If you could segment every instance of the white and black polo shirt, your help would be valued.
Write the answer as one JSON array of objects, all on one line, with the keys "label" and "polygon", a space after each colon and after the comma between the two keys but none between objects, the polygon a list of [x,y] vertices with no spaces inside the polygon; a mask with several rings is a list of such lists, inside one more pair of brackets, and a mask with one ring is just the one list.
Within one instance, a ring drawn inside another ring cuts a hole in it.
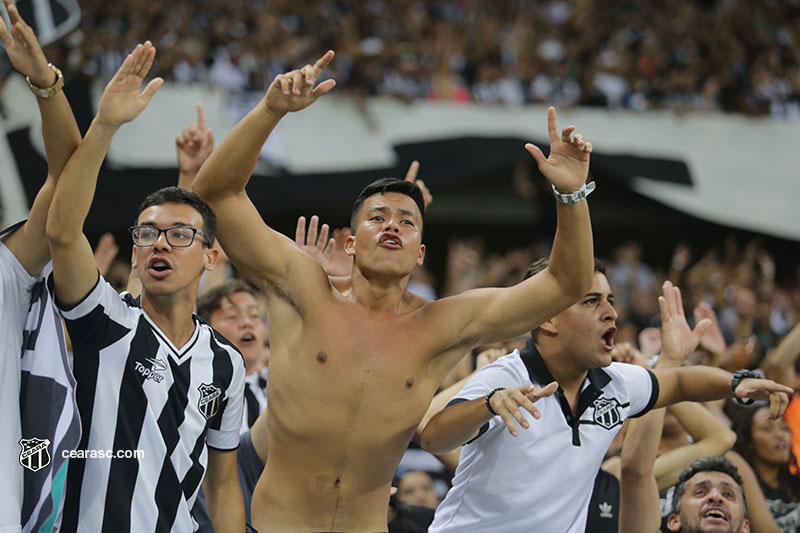
[{"label": "white and black polo shirt", "polygon": [[181,348],[175,347],[129,294],[120,295],[101,277],[91,292],[76,306],[62,311],[73,346],[77,399],[83,430],[80,448],[94,453],[142,450],[143,458],[99,457],[69,460],[67,490],[62,530],[88,532],[108,531],[165,532],[191,532],[196,527],[190,512],[206,470],[208,446],[222,450],[232,450],[238,447],[243,405],[244,363],[240,353],[195,314],[196,328],[190,340]]},{"label": "white and black polo shirt", "polygon": [[[484,533],[488,531],[523,532],[583,533],[595,477],[610,443],[627,417],[644,415],[658,399],[658,383],[654,375],[644,367],[614,362],[609,367],[589,370],[580,395],[577,418],[573,415],[562,390],[535,403],[542,416],[537,421],[526,410],[522,411],[531,426],[526,430],[519,427],[518,437],[511,436],[501,418],[497,416],[484,426],[477,437],[462,447],[460,460],[451,489],[437,510],[429,532]],[[497,387],[511,388],[532,383],[540,388],[555,380],[530,339],[524,349],[514,352],[481,369],[449,404],[481,398]]]}]

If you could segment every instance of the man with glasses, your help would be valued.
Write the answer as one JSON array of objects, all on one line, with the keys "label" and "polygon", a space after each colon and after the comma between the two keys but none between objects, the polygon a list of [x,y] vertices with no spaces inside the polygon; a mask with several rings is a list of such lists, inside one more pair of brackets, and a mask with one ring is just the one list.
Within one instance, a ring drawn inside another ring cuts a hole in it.
[{"label": "man with glasses", "polygon": [[[153,193],[144,200],[131,233],[134,245],[133,264],[143,287],[140,302],[127,294],[120,295],[97,273],[91,249],[82,229],[93,196],[98,172],[114,134],[122,124],[135,119],[164,81],[154,78],[140,95],[139,89],[156,55],[149,41],[132,52],[106,88],[96,116],[83,141],[68,162],[57,185],[47,222],[47,234],[53,259],[55,294],[73,343],[74,367],[83,434],[79,449],[85,456],[69,460],[63,531],[193,531],[195,527],[190,511],[205,477],[204,488],[215,532],[245,530],[242,498],[237,478],[236,451],[242,416],[244,368],[240,353],[193,313],[201,273],[214,268],[219,252],[213,248],[217,221],[209,205],[193,193],[172,186]],[[134,458],[123,456],[135,450],[142,455]]]}]

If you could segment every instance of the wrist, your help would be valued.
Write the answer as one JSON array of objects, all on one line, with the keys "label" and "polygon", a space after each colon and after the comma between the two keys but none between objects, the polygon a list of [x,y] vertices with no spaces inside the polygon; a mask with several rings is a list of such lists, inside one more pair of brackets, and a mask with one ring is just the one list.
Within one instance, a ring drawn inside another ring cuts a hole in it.
[{"label": "wrist", "polygon": [[587,183],[576,189],[567,192],[562,190],[551,184],[553,192],[558,202],[566,204],[573,204],[585,200],[596,188],[594,181]]},{"label": "wrist", "polygon": [[98,130],[105,133],[109,133],[113,135],[120,128],[122,124],[112,120],[104,119],[101,115],[97,115],[93,120],[90,127],[95,130]]},{"label": "wrist", "polygon": [[54,86],[58,80],[58,75],[45,64],[42,68],[37,68],[37,71],[32,75],[28,76],[31,83],[36,86],[44,88]]},{"label": "wrist", "polygon": [[493,390],[486,396],[485,403],[487,409],[492,416],[498,416],[498,414],[491,405],[491,399],[496,392],[503,390],[505,390],[505,387],[500,387]]},{"label": "wrist", "polygon": [[276,110],[270,107],[265,96],[262,100],[260,104],[261,111],[266,115],[267,120],[277,123],[280,120],[289,112]]},{"label": "wrist", "polygon": [[735,372],[731,380],[731,390],[732,390],[734,399],[741,405],[748,405],[753,403],[754,399],[745,398],[741,398],[736,394],[736,390],[742,381],[749,379],[761,379],[761,376],[755,372],[745,369],[740,369]]}]

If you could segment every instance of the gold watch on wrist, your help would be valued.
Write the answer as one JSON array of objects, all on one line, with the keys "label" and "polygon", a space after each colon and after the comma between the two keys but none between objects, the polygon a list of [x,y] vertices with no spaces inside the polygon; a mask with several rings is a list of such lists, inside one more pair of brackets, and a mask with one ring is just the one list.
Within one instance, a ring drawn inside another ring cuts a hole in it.
[{"label": "gold watch on wrist", "polygon": [[61,70],[56,67],[52,63],[48,63],[48,68],[56,74],[57,78],[55,82],[52,86],[44,88],[36,86],[31,82],[30,77],[26,76],[27,83],[31,91],[38,97],[45,99],[53,97],[56,94],[64,87],[64,78]]}]

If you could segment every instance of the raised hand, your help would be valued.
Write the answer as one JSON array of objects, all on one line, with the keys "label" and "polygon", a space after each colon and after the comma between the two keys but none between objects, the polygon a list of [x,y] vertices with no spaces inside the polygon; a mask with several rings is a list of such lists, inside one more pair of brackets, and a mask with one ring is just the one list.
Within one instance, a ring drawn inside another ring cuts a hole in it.
[{"label": "raised hand", "polygon": [[569,126],[563,129],[559,138],[556,123],[556,112],[554,107],[548,107],[548,131],[550,142],[550,152],[547,158],[535,144],[528,143],[524,146],[534,158],[540,171],[551,184],[561,193],[571,193],[583,186],[586,181],[588,174],[590,155],[592,151],[592,144],[584,139],[580,134],[574,134],[575,126]]},{"label": "raised hand", "polygon": [[164,79],[154,77],[140,94],[140,88],[155,59],[156,51],[151,42],[147,41],[143,44],[138,44],[134,50],[127,56],[122,65],[105,88],[95,120],[104,125],[117,127],[136,118],[144,109],[158,89],[163,85]]},{"label": "raised hand", "polygon": [[319,216],[313,215],[310,220],[308,230],[306,233],[306,219],[302,216],[298,218],[296,229],[295,242],[298,247],[310,255],[327,271],[329,265],[335,248],[335,239],[327,239],[330,231],[328,224],[323,224],[319,229]]},{"label": "raised hand", "polygon": [[697,323],[693,331],[689,326],[685,317],[680,290],[668,280],[663,283],[663,295],[658,297],[662,323],[662,350],[661,357],[671,360],[679,365],[694,351],[703,335],[711,325],[710,319],[704,319]]},{"label": "raised hand", "polygon": [[737,397],[742,398],[749,398],[755,400],[769,401],[771,419],[774,420],[782,416],[793,393],[793,389],[770,380],[766,379],[760,379],[746,378],[741,380],[734,392]]},{"label": "raised hand", "polygon": [[415,183],[421,190],[423,197],[424,206],[426,210],[433,201],[432,195],[423,180],[418,180],[417,177],[420,165],[418,161],[414,160],[410,165],[404,181],[409,181]]},{"label": "raised hand", "polygon": [[716,314],[709,304],[705,302],[700,302],[693,312],[697,323],[704,319],[710,320],[711,324],[700,340],[701,347],[718,357],[724,356],[727,347],[724,336],[720,328]]},{"label": "raised hand", "polygon": [[525,409],[537,420],[541,417],[539,410],[533,405],[538,399],[549,396],[556,392],[558,385],[555,381],[546,386],[538,389],[531,384],[497,391],[490,399],[491,408],[503,419],[511,436],[517,436],[517,430],[514,423],[515,419],[525,430],[530,426],[521,411],[521,407]]},{"label": "raised hand", "polygon": [[335,80],[331,79],[324,81],[314,88],[314,86],[325,67],[330,63],[334,56],[334,52],[329,50],[313,65],[308,64],[301,69],[278,75],[268,89],[264,99],[264,103],[269,111],[280,115],[301,110],[309,106],[321,96],[330,91],[336,84]]},{"label": "raised hand", "polygon": [[194,177],[197,173],[202,165],[212,152],[214,147],[214,137],[211,129],[207,127],[203,107],[201,103],[197,103],[197,110],[198,120],[182,130],[181,135],[176,137],[176,148],[179,170],[181,174],[188,176]]},{"label": "raised hand", "polygon": [[642,353],[638,350],[630,343],[624,342],[615,345],[615,346],[611,353],[612,359],[615,361],[647,367],[647,360]]},{"label": "raised hand", "polygon": [[48,67],[48,63],[33,30],[21,17],[16,7],[11,0],[3,0],[9,16],[10,30],[6,26],[1,16],[0,19],[0,38],[12,64],[17,71],[30,78],[31,83],[39,87],[51,87],[56,81],[56,74]]}]

